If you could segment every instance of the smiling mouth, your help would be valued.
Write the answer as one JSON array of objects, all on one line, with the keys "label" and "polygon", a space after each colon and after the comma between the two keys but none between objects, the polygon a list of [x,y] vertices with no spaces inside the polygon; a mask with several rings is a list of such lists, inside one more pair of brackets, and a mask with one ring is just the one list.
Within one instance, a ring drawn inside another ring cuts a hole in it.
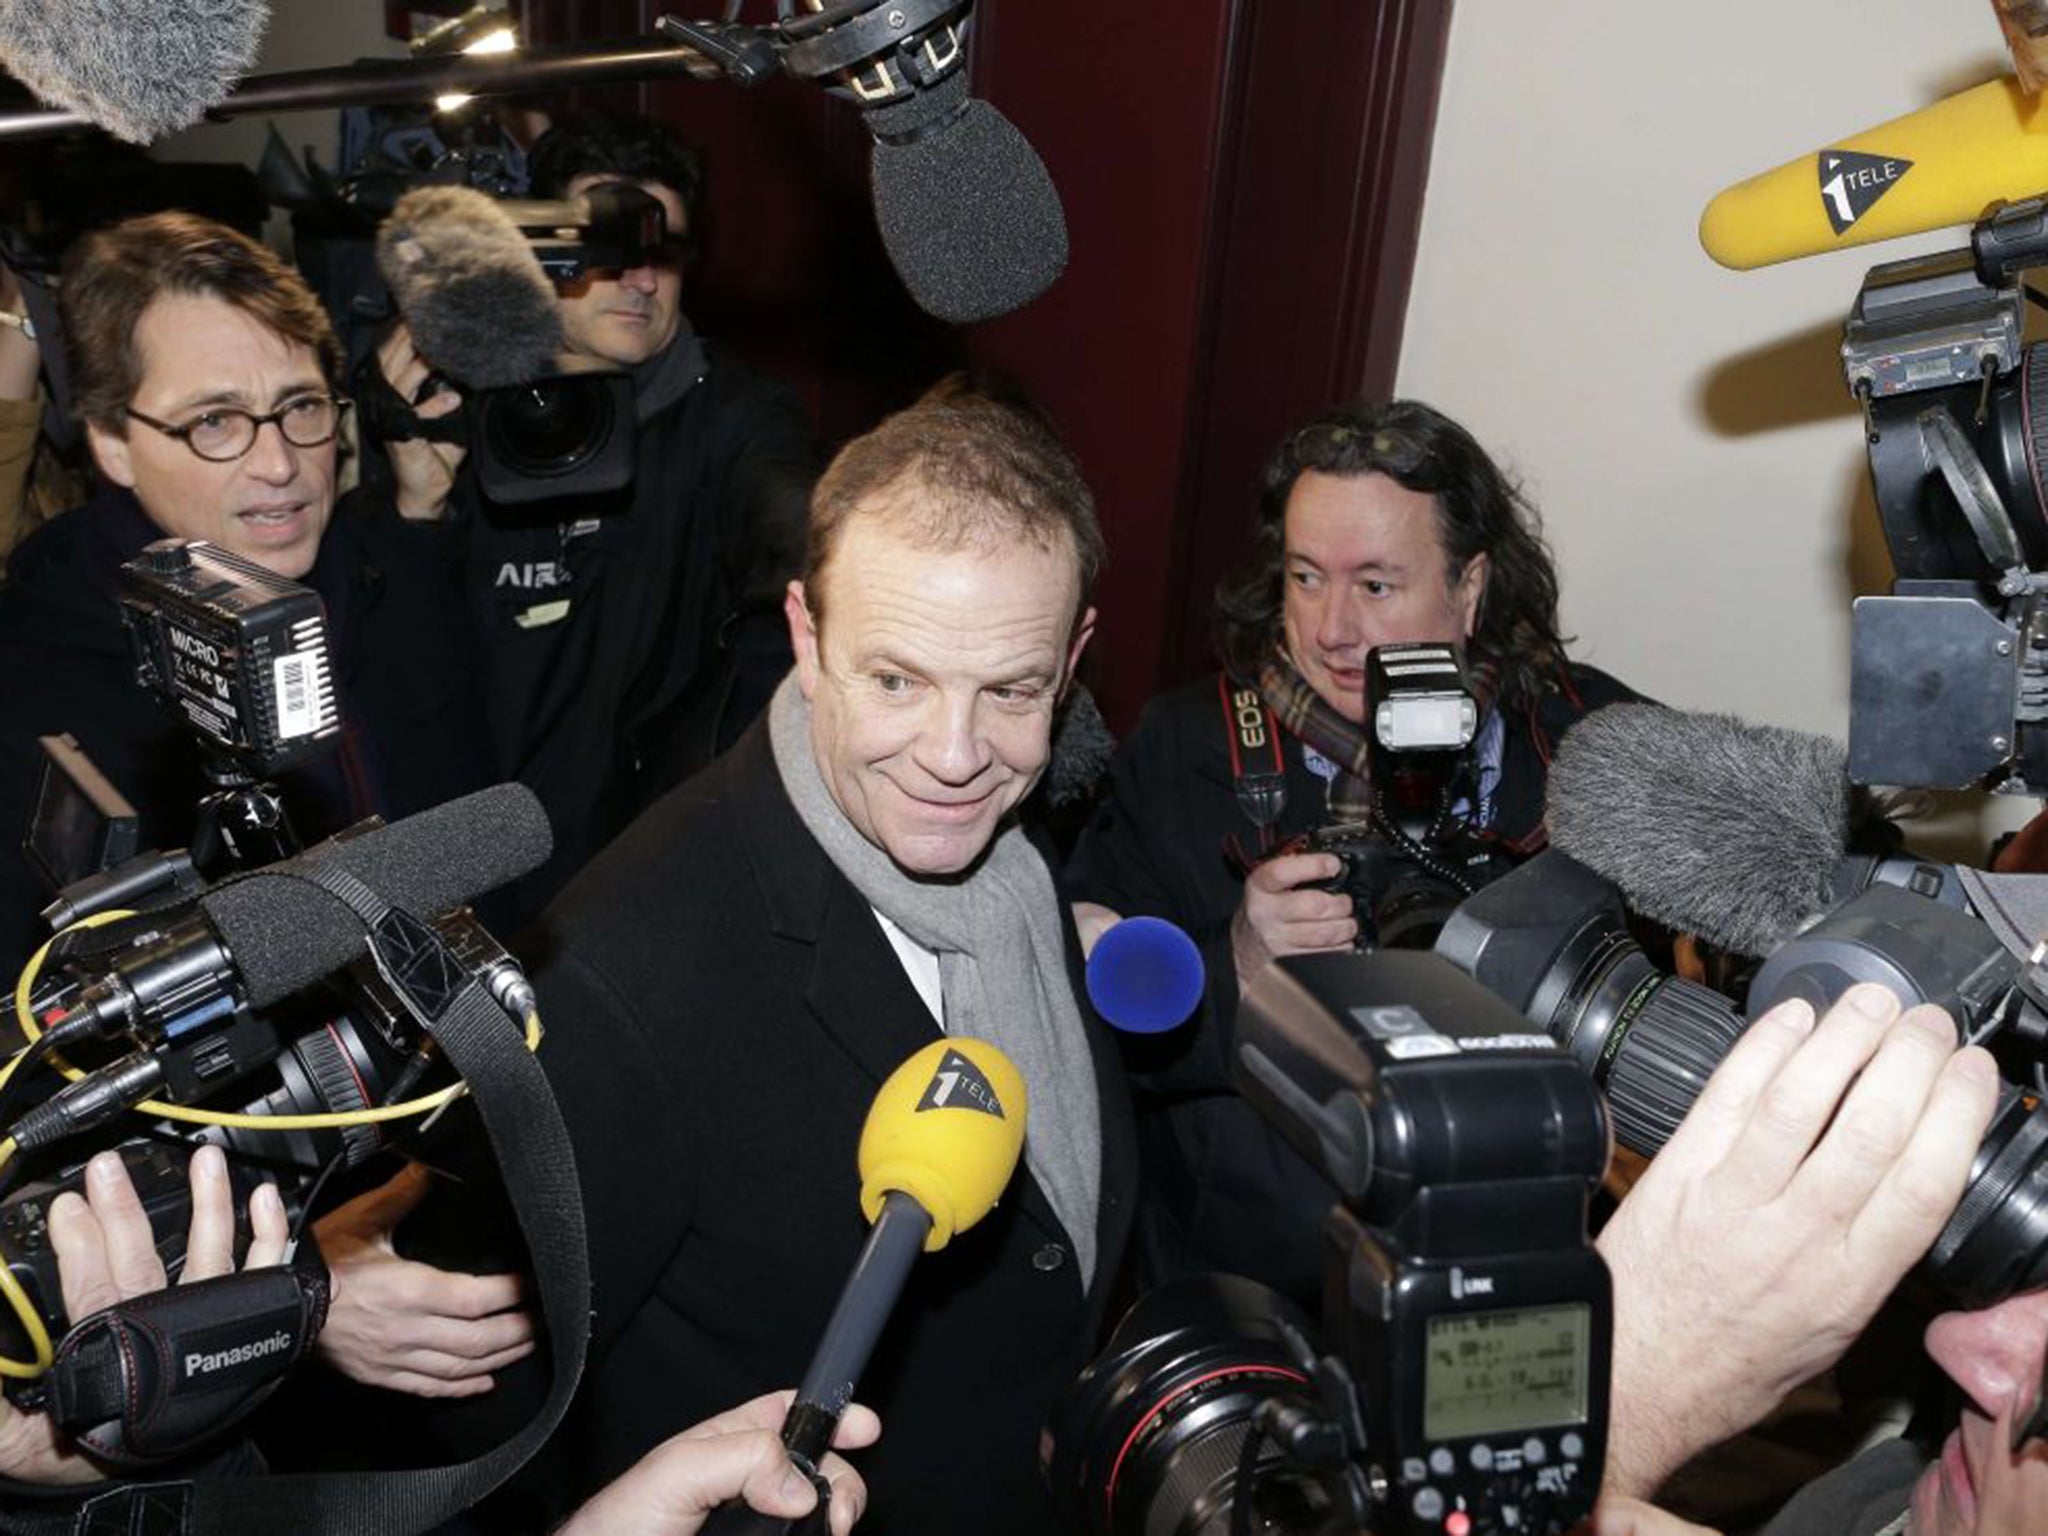
[{"label": "smiling mouth", "polygon": [[305,511],[305,502],[296,502],[285,506],[251,508],[245,509],[235,514],[240,520],[260,526],[281,526],[289,523]]},{"label": "smiling mouth", "polygon": [[970,821],[985,807],[994,791],[990,790],[971,799],[952,801],[935,800],[904,791],[906,796],[921,814],[940,821]]}]

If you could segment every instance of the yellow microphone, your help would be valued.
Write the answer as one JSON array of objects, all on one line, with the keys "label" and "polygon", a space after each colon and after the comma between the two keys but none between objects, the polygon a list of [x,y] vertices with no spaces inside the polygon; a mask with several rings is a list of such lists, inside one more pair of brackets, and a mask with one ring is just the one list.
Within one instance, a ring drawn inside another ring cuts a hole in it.
[{"label": "yellow microphone", "polygon": [[913,1200],[931,1221],[922,1248],[935,1252],[990,1211],[1012,1177],[1022,1149],[1028,1104],[1022,1075],[1001,1051],[984,1041],[966,1038],[936,1041],[908,1059],[886,1081],[870,1108],[858,1147],[862,1214],[878,1224],[892,1193]]},{"label": "yellow microphone", "polygon": [[[1001,1050],[974,1038],[950,1038],[933,1042],[903,1062],[884,1083],[869,1109],[858,1147],[862,1210],[873,1225],[783,1424],[781,1437],[792,1461],[819,1490],[814,1522],[830,1502],[830,1490],[816,1469],[919,1251],[936,1251],[991,1211],[1014,1174],[1023,1146],[1028,1105],[1023,1077]],[[703,1536],[779,1536],[791,1523],[729,1505],[706,1524]]]},{"label": "yellow microphone", "polygon": [[1700,221],[1700,240],[1709,255],[1724,266],[1741,270],[1978,220],[1999,204],[2048,191],[2048,109],[2011,76],[1963,91],[1730,187],[1711,200]]}]

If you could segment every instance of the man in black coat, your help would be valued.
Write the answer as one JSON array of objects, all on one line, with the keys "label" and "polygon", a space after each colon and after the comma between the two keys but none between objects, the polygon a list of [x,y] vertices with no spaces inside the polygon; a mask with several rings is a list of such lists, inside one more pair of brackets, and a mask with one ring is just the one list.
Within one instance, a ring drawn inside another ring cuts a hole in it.
[{"label": "man in black coat", "polygon": [[[484,496],[457,446],[417,439],[386,443],[399,511],[409,518],[447,521],[462,541],[468,609],[485,666],[484,699],[498,771],[535,789],[554,825],[555,852],[543,870],[520,884],[530,914],[656,796],[728,746],[763,707],[792,659],[778,603],[801,558],[808,495],[819,467],[808,417],[793,393],[697,335],[680,307],[684,269],[697,232],[703,173],[698,156],[655,119],[594,113],[563,119],[535,145],[529,163],[534,197],[567,200],[610,183],[636,187],[661,201],[671,239],[660,260],[619,272],[590,272],[557,292],[569,365],[626,370],[633,386],[636,444],[632,481],[619,491],[500,506]],[[457,404],[399,325],[372,364],[424,420],[449,413]]]},{"label": "man in black coat", "polygon": [[1093,623],[1084,598],[1102,547],[1085,484],[1052,433],[1018,410],[957,391],[931,397],[848,446],[819,484],[807,573],[786,598],[798,668],[735,751],[656,805],[573,882],[542,922],[543,1058],[574,1139],[593,1246],[595,1335],[587,1378],[559,1447],[573,1468],[557,1486],[584,1493],[706,1408],[800,1378],[864,1239],[855,1151],[874,1092],[905,1058],[943,1034],[989,1039],[1018,1065],[1030,1094],[1024,1165],[993,1213],[918,1264],[858,1392],[883,1418],[883,1440],[858,1462],[872,1492],[863,1532],[1051,1533],[1057,1527],[1037,1470],[1039,1428],[1052,1401],[1089,1359],[1124,1242],[1136,1164],[1115,1054],[1080,993],[1078,943],[1044,858],[1014,817],[1046,767],[1054,714]]},{"label": "man in black coat", "polygon": [[1557,581],[1534,512],[1465,429],[1423,404],[1399,401],[1330,411],[1288,438],[1266,469],[1254,566],[1219,596],[1222,672],[1152,702],[1116,756],[1106,797],[1080,838],[1066,873],[1091,935],[1118,916],[1162,916],[1189,931],[1206,958],[1207,996],[1193,1021],[1169,1035],[1131,1042],[1128,1053],[1148,1091],[1140,1106],[1147,1191],[1137,1223],[1147,1280],[1215,1268],[1267,1281],[1313,1310],[1321,1296],[1320,1222],[1332,1189],[1231,1090],[1228,1058],[1240,991],[1273,955],[1353,946],[1361,931],[1351,895],[1324,888],[1342,869],[1335,854],[1300,850],[1304,834],[1372,813],[1364,728],[1366,655],[1396,641],[1460,644],[1482,708],[1457,822],[1506,861],[1541,849],[1546,767],[1559,736],[1587,711],[1635,695],[1609,676],[1568,660],[1556,621]]}]

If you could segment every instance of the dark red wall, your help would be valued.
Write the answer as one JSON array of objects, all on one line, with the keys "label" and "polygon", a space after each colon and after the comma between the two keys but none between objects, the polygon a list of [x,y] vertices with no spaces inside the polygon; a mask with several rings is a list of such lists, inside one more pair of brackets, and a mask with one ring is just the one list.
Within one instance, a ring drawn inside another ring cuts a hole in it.
[{"label": "dark red wall", "polygon": [[[1072,251],[1069,270],[1047,295],[1013,316],[960,332],[928,320],[907,301],[881,249],[866,191],[867,135],[853,110],[806,83],[780,79],[749,93],[720,83],[673,82],[637,94],[705,149],[710,166],[709,252],[687,298],[693,321],[803,388],[828,439],[850,437],[950,368],[967,362],[1008,373],[1058,420],[1096,489],[1110,550],[1090,679],[1113,725],[1125,728],[1150,693],[1203,667],[1209,593],[1239,546],[1259,462],[1288,427],[1337,397],[1391,386],[1450,5],[1438,0],[980,0],[975,13],[974,91],[1015,121],[1044,159],[1064,200]],[[666,6],[635,0],[528,0],[531,35],[559,41],[646,32]]]}]

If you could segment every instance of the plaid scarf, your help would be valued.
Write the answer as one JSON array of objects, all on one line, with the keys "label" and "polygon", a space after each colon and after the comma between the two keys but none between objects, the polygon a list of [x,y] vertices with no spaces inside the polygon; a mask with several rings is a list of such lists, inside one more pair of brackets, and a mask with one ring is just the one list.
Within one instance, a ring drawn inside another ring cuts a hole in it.
[{"label": "plaid scarf", "polygon": [[[1281,728],[1336,765],[1338,772],[1330,786],[1328,803],[1335,823],[1367,822],[1373,815],[1375,797],[1369,774],[1370,746],[1365,727],[1348,720],[1318,694],[1286,655],[1276,652],[1261,669],[1258,684],[1262,699],[1273,712]],[[1488,663],[1467,659],[1467,675],[1482,713],[1490,706],[1498,671]]]},{"label": "plaid scarf", "polygon": [[1369,774],[1370,746],[1364,728],[1344,718],[1312,688],[1287,657],[1275,655],[1262,667],[1258,681],[1260,695],[1283,729],[1336,765],[1338,772],[1330,786],[1328,803],[1334,819],[1341,823],[1363,822],[1372,815],[1373,795]]}]

